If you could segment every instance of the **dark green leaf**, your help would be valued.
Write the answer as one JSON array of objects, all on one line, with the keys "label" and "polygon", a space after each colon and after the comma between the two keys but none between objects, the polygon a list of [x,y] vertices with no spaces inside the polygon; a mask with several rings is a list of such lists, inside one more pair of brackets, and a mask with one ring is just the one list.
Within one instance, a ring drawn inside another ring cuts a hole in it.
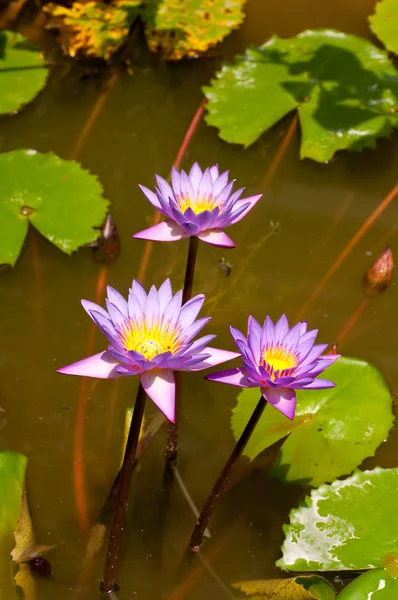
[{"label": "dark green leaf", "polygon": [[388,553],[396,551],[397,544],[398,516],[397,506],[398,500],[398,469],[385,469],[377,468],[372,471],[358,472],[343,481],[337,480],[330,485],[323,485],[311,492],[311,496],[297,509],[292,510],[290,514],[290,524],[284,527],[285,539],[282,547],[283,557],[276,564],[285,570],[312,571],[363,569],[383,566],[383,557]]},{"label": "dark green leaf", "polygon": [[398,122],[396,112],[398,108],[398,73],[389,61],[386,53],[362,38],[332,30],[305,31],[292,39],[281,39],[275,36],[263,46],[250,48],[245,55],[236,57],[235,64],[223,66],[210,87],[203,88],[209,101],[207,122],[220,130],[219,135],[224,140],[248,146],[258,139],[260,135],[288,113],[298,108],[302,135],[300,155],[319,161],[327,161],[339,150],[346,149],[359,150],[374,145],[377,137],[386,136]]},{"label": "dark green leaf", "polygon": [[[379,371],[367,362],[357,359],[343,357],[325,371],[324,377],[336,383],[336,387],[324,390],[298,390],[297,395],[297,407],[295,419],[291,421],[270,405],[267,406],[243,454],[252,460],[262,451],[280,439],[290,434],[282,446],[273,468],[273,474],[283,481],[298,481],[315,486],[325,481],[332,481],[337,477],[349,473],[367,457],[372,456],[379,445],[387,436],[393,422],[390,393]],[[246,389],[239,394],[237,406],[233,409],[232,426],[235,439],[239,437],[251,414],[258,400],[259,393],[258,389]]]},{"label": "dark green leaf", "polygon": [[385,45],[387,49],[396,54],[398,53],[398,4],[397,0],[382,0],[376,4],[375,13],[369,17],[370,25],[373,32],[380,40]]},{"label": "dark green leaf", "polygon": [[398,579],[391,578],[385,569],[375,569],[367,572],[360,576],[347,586],[338,596],[338,600],[365,600],[369,599],[378,600],[395,600],[398,596]]},{"label": "dark green leaf", "polygon": [[194,56],[205,51],[220,41],[234,29],[240,25],[244,18],[243,7],[246,0],[198,0],[161,0],[154,2],[146,2],[142,10],[142,16],[146,23],[145,31],[149,48],[155,52],[160,50],[166,59],[178,60],[185,56]]},{"label": "dark green leaf", "polygon": [[309,576],[301,576],[290,578],[281,579],[261,580],[245,581],[232,584],[233,587],[243,592],[246,596],[250,596],[252,600],[310,600],[315,598],[319,600],[334,600],[335,596],[334,590],[330,583],[322,577],[318,575],[311,575]]},{"label": "dark green leaf", "polygon": [[23,105],[31,101],[42,88],[47,80],[48,72],[44,58],[41,52],[29,43],[28,39],[16,32],[4,31],[0,31],[0,84],[1,88],[0,103],[0,114],[16,112]]},{"label": "dark green leaf", "polygon": [[21,249],[27,230],[29,222],[35,227],[51,242],[63,251],[69,254],[80,246],[91,242],[99,237],[99,231],[93,228],[100,226],[106,215],[108,204],[102,197],[102,187],[97,178],[84,169],[77,162],[64,160],[52,154],[40,154],[33,150],[18,150],[0,155],[0,218],[4,234],[0,237],[0,264],[6,263],[14,265]]}]

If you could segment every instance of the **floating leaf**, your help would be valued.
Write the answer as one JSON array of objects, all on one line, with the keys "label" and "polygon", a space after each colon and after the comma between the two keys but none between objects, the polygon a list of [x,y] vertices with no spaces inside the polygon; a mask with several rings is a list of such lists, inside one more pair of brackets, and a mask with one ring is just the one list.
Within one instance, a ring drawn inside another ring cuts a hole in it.
[{"label": "floating leaf", "polygon": [[[325,481],[332,481],[337,477],[349,473],[367,457],[372,456],[379,445],[387,436],[393,421],[390,393],[379,371],[367,362],[357,359],[343,357],[325,371],[324,377],[336,383],[336,387],[324,390],[298,390],[297,395],[297,406],[295,418],[292,422],[271,406],[267,406],[254,431],[244,453],[252,460],[262,451],[277,441],[288,435],[279,452],[273,468],[273,475],[284,481],[299,481],[315,486]],[[238,439],[251,415],[260,395],[258,389],[245,389],[238,395],[238,403],[233,412],[231,423],[235,439]]]},{"label": "floating leaf", "polygon": [[381,0],[376,4],[375,13],[369,17],[370,26],[373,32],[386,47],[387,49],[396,54],[398,54],[398,4],[397,0]]},{"label": "floating leaf", "polygon": [[17,523],[21,509],[21,503],[26,466],[27,461],[26,457],[15,452],[8,451],[0,452],[0,561],[1,598],[13,600],[18,598],[14,582],[10,576],[10,563],[11,565],[10,552],[13,547],[14,540],[13,535],[17,527]]},{"label": "floating leaf", "polygon": [[102,197],[102,187],[97,178],[74,161],[66,161],[50,153],[40,154],[33,150],[18,150],[0,155],[0,218],[3,233],[0,237],[0,264],[9,264],[14,265],[18,257],[28,229],[29,222],[44,236],[61,250],[69,254],[80,246],[94,241],[99,235],[99,231],[93,228],[100,226],[104,219],[108,204]]},{"label": "floating leaf", "polygon": [[35,542],[32,524],[26,496],[26,490],[23,488],[22,497],[22,502],[20,502],[20,511],[16,525],[16,530],[14,534],[15,542],[15,547],[11,553],[12,558],[18,565],[18,569],[15,578],[16,585],[23,590],[23,596],[24,600],[33,600],[35,597],[35,582],[30,571],[29,565],[22,562],[24,554],[33,546]]},{"label": "floating leaf", "polygon": [[55,23],[59,25],[61,32],[61,42],[66,49],[68,54],[72,56],[78,55],[98,57],[108,60],[111,56],[123,43],[128,34],[130,27],[138,15],[140,0],[120,0],[111,4],[99,1],[90,1],[86,3],[75,2],[70,8],[51,3],[43,9],[53,17],[51,25]]},{"label": "floating leaf", "polygon": [[260,135],[287,114],[297,108],[302,134],[300,155],[320,162],[329,160],[339,150],[345,149],[358,150],[374,146],[377,137],[387,136],[398,121],[398,73],[389,60],[386,52],[362,38],[332,30],[309,30],[289,39],[281,39],[276,36],[262,46],[248,49],[245,56],[237,56],[233,65],[224,65],[211,86],[203,89],[209,101],[207,122],[220,130],[219,135],[224,140],[248,146],[258,139]]},{"label": "floating leaf", "polygon": [[166,59],[179,60],[185,56],[196,56],[222,40],[227,35],[241,24],[244,18],[243,7],[246,0],[181,0],[148,1],[142,11],[142,16],[146,23],[145,31],[148,45],[153,52],[160,51]]},{"label": "floating leaf", "polygon": [[311,492],[311,496],[297,509],[292,510],[290,514],[290,525],[284,526],[285,540],[282,547],[283,557],[275,564],[286,570],[305,571],[314,570],[319,571],[357,569],[364,569],[383,566],[383,557],[387,553],[396,551],[397,545],[398,512],[396,508],[398,504],[398,469],[387,469],[377,468],[372,471],[358,472],[343,481],[338,480],[329,485],[323,485]]},{"label": "floating leaf", "polygon": [[25,104],[31,101],[44,86],[48,75],[48,69],[45,64],[44,56],[37,48],[30,44],[29,40],[20,34],[15,32],[5,31],[0,31],[0,80],[1,84],[0,107],[0,114],[10,113],[15,112]]},{"label": "floating leaf", "polygon": [[398,597],[398,579],[391,578],[385,569],[375,569],[367,572],[358,577],[343,590],[338,596],[338,600],[365,600],[373,598],[375,600],[393,600]]},{"label": "floating leaf", "polygon": [[309,576],[299,576],[292,578],[265,580],[258,580],[239,582],[232,584],[233,587],[243,592],[254,600],[310,600],[315,598],[319,600],[334,600],[335,596],[335,592],[329,581],[318,575],[313,575]]}]

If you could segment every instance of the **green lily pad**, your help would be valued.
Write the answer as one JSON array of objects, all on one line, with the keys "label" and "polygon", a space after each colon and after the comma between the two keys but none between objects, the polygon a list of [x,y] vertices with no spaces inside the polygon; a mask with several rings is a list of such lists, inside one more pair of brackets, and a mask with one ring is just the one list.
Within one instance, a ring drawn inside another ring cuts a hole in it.
[{"label": "green lily pad", "polygon": [[12,451],[4,451],[0,453],[0,562],[1,597],[5,599],[18,598],[13,580],[10,576],[11,559],[10,554],[14,544],[14,533],[17,527],[17,523],[21,508],[22,494],[27,460],[25,456]]},{"label": "green lily pad", "polygon": [[11,113],[18,111],[22,106],[31,101],[44,86],[48,75],[48,71],[43,54],[37,48],[30,44],[29,40],[20,34],[15,32],[5,31],[0,31],[0,82],[1,86],[0,105],[0,114]]},{"label": "green lily pad", "polygon": [[318,571],[360,569],[382,567],[385,554],[396,551],[397,545],[398,513],[396,509],[398,501],[398,469],[387,469],[377,468],[372,471],[358,472],[343,481],[338,480],[329,485],[325,484],[314,490],[301,506],[290,513],[290,525],[284,526],[285,538],[282,548],[283,556],[276,564],[283,569],[298,571]]},{"label": "green lily pad", "polygon": [[309,600],[313,599],[324,600],[334,600],[335,596],[335,592],[331,584],[325,579],[318,575],[312,575],[308,576],[299,576],[291,578],[279,579],[246,581],[234,583],[231,586],[241,591],[254,600]]},{"label": "green lily pad", "polygon": [[398,4],[397,0],[382,0],[376,4],[375,13],[369,17],[370,26],[373,32],[386,47],[387,49],[396,54],[398,53]]},{"label": "green lily pad", "polygon": [[204,91],[209,101],[207,122],[218,128],[220,137],[229,142],[242,144],[246,147],[255,142],[269,128],[291,111],[298,109],[301,132],[301,159],[306,157],[322,162],[331,159],[336,151],[345,149],[358,150],[375,145],[376,138],[388,135],[398,122],[398,72],[389,61],[387,53],[362,38],[332,30],[308,30],[291,39],[282,39],[274,36],[262,47],[250,47],[244,56],[237,56],[233,65],[224,65],[209,88],[205,86]]},{"label": "green lily pad", "polygon": [[182,2],[178,0],[161,0],[146,3],[141,11],[142,17],[146,22],[145,32],[149,48],[155,52],[160,51],[165,59],[178,60],[185,56],[196,56],[222,40],[227,35],[241,24],[244,18],[243,7],[247,0],[211,0],[186,0]]},{"label": "green lily pad", "polygon": [[370,598],[373,600],[393,600],[398,597],[398,579],[390,577],[385,569],[374,569],[368,571],[360,576],[347,586],[338,596],[338,600],[364,600]]},{"label": "green lily pad", "polygon": [[3,233],[0,237],[0,264],[9,264],[14,265],[20,252],[30,223],[45,237],[58,248],[68,254],[85,244],[92,242],[99,237],[100,233],[95,227],[99,227],[106,216],[108,203],[102,196],[102,187],[97,178],[74,161],[66,161],[51,153],[42,154],[32,150],[18,150],[0,155],[0,218]]},{"label": "green lily pad", "polygon": [[[391,395],[379,371],[372,365],[359,359],[342,357],[324,372],[324,378],[334,381],[337,387],[324,390],[298,390],[296,415],[293,421],[289,420],[272,406],[268,404],[243,453],[252,460],[262,451],[287,435],[273,466],[273,475],[284,481],[297,481],[315,486],[352,472],[366,457],[372,456],[381,442],[385,440],[393,422]],[[258,401],[259,389],[245,389],[239,394],[237,406],[233,410],[231,424],[235,439],[239,438]]]}]

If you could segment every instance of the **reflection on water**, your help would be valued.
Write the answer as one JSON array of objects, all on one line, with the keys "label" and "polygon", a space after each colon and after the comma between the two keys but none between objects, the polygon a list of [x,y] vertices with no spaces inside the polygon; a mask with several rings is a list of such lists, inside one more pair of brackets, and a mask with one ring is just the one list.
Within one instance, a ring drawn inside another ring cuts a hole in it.
[{"label": "reflection on water", "polygon": [[[154,185],[154,172],[166,177],[191,118],[202,98],[200,90],[219,64],[218,59],[165,64],[139,50],[134,77],[122,72],[111,83],[91,78],[80,81],[77,67],[54,66],[51,80],[37,101],[15,118],[1,118],[0,151],[24,147],[76,158],[98,175],[112,204],[112,214],[121,239],[120,257],[108,267],[94,262],[90,248],[66,257],[32,231],[15,269],[1,272],[0,327],[2,343],[0,392],[5,426],[0,428],[0,448],[17,450],[28,456],[28,493],[38,544],[65,542],[51,554],[53,579],[39,582],[41,600],[75,597],[73,590],[87,541],[78,524],[73,487],[75,421],[82,381],[56,375],[55,368],[87,355],[89,321],[79,302],[81,298],[95,299],[97,286],[109,283],[125,294],[142,261],[144,244],[130,236],[148,225],[153,213],[136,184]],[[194,293],[205,292],[209,296],[202,313],[212,312],[211,331],[218,334],[217,346],[234,349],[227,328],[231,324],[244,330],[249,312],[261,321],[268,312],[275,319],[284,311],[290,319],[307,318],[311,328],[318,327],[320,340],[333,343],[362,302],[361,276],[388,242],[393,247],[397,240],[397,203],[391,203],[316,296],[313,291],[353,235],[396,183],[397,134],[361,154],[340,154],[326,166],[298,159],[299,134],[297,130],[272,180],[266,176],[291,120],[287,118],[247,150],[219,141],[216,130],[201,123],[181,166],[187,167],[196,159],[204,166],[217,162],[253,194],[263,190],[264,196],[248,217],[230,231],[238,248],[228,252],[200,244]],[[207,566],[196,557],[185,566],[184,550],[195,520],[179,488],[173,488],[166,511],[161,491],[166,430],[164,426],[148,446],[132,492],[121,573],[122,598],[218,599],[230,595],[220,584],[238,580],[279,576],[273,562],[280,556],[281,526],[303,491],[267,478],[273,450],[250,465],[243,458],[211,523],[212,538],[202,549]],[[201,374],[185,376],[179,470],[196,504],[201,505],[233,446],[229,422],[235,399],[234,389],[205,382]],[[90,382],[84,383],[84,472],[90,521],[96,520],[120,460],[124,415],[136,393],[134,380]],[[286,2],[251,0],[245,26],[224,43],[225,55],[244,49],[249,42],[261,43],[273,33],[289,37],[308,27],[338,27],[352,33],[369,35],[366,20],[374,1],[350,3]],[[398,328],[394,308],[398,302],[395,281],[384,294],[371,300],[350,332],[341,340],[339,351],[369,360],[381,368],[394,393],[398,385],[396,366]],[[145,280],[157,285],[170,275],[175,289],[181,286],[188,241],[154,246]],[[366,465],[397,466],[398,439],[395,432]],[[83,144],[76,145],[100,97],[103,108]],[[102,560],[94,569],[87,598],[97,599]],[[218,264],[223,258],[232,266],[229,278]],[[104,347],[98,331],[94,340],[94,351]]]}]

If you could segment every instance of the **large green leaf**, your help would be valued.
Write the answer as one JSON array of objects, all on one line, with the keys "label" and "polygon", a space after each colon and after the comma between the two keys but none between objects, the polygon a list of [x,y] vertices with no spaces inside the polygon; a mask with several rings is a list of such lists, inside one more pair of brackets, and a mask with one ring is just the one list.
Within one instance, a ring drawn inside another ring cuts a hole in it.
[{"label": "large green leaf", "polygon": [[309,600],[313,599],[324,600],[334,600],[335,594],[333,587],[327,580],[318,575],[311,575],[309,576],[299,576],[291,578],[264,580],[256,580],[233,583],[232,586],[241,591],[252,600]]},{"label": "large green leaf", "polygon": [[24,479],[27,460],[25,456],[11,451],[4,451],[0,453],[0,569],[1,597],[5,599],[17,598],[14,584],[10,574],[11,561],[10,552],[12,550],[14,542],[14,533],[17,527],[17,522],[20,512]]},{"label": "large green leaf", "polygon": [[219,135],[224,140],[249,146],[286,114],[298,108],[301,128],[301,158],[308,157],[318,161],[328,161],[337,150],[347,149],[358,150],[375,145],[375,139],[380,136],[386,136],[398,122],[398,73],[389,61],[387,53],[362,38],[332,30],[306,31],[291,39],[281,39],[275,36],[263,46],[248,49],[245,56],[237,56],[233,65],[224,65],[210,86],[203,89],[209,101],[207,122],[220,130]]},{"label": "large green leaf", "polygon": [[382,0],[376,4],[375,13],[369,17],[370,26],[373,32],[387,48],[387,49],[396,54],[398,53],[398,4],[397,0]]},{"label": "large green leaf", "polygon": [[138,16],[141,0],[119,0],[112,3],[107,3],[100,0],[91,1],[83,3],[75,2],[69,7],[51,3],[47,4],[43,10],[51,15],[52,19],[46,27],[53,27],[55,23],[60,28],[62,45],[71,56],[89,56],[100,57],[108,60],[111,56],[125,41],[132,24]]},{"label": "large green leaf", "polygon": [[234,29],[240,25],[244,18],[243,7],[246,0],[186,0],[182,2],[178,0],[153,0],[145,3],[142,12],[142,16],[146,23],[145,31],[149,48],[155,52],[160,50],[166,59],[178,60],[185,56],[194,56],[205,51],[220,41]]},{"label": "large green leaf", "polygon": [[[292,422],[270,405],[267,406],[246,447],[244,454],[252,460],[263,450],[282,438],[289,435],[280,450],[273,468],[273,474],[283,481],[299,481],[315,486],[325,481],[332,481],[337,477],[349,473],[367,457],[373,455],[377,447],[387,436],[393,422],[392,403],[390,393],[379,371],[367,362],[358,359],[343,357],[325,371],[324,377],[336,383],[336,387],[324,390],[298,390],[297,395],[297,406],[295,418]],[[237,406],[234,408],[231,423],[235,439],[238,439],[255,407],[259,396],[259,389],[246,389],[239,394]]]},{"label": "large green leaf", "polygon": [[301,506],[290,513],[290,525],[284,526],[285,540],[282,547],[283,557],[276,564],[283,569],[295,571],[365,569],[383,566],[383,558],[386,554],[397,551],[398,510],[398,469],[385,469],[377,468],[372,471],[358,472],[343,481],[337,480],[330,485],[325,484],[314,490]]},{"label": "large green leaf", "polygon": [[50,153],[40,154],[33,150],[18,150],[0,155],[0,218],[3,233],[0,237],[0,264],[15,264],[27,232],[29,222],[51,242],[63,251],[69,254],[80,246],[91,242],[99,237],[99,231],[93,228],[100,226],[106,215],[108,204],[102,197],[102,187],[97,178],[74,161],[66,161]]},{"label": "large green leaf", "polygon": [[344,589],[338,596],[338,600],[365,600],[369,599],[376,600],[395,600],[398,596],[398,579],[389,576],[386,569],[374,569],[368,571],[357,578]]},{"label": "large green leaf", "polygon": [[0,85],[1,89],[0,100],[0,114],[16,112],[21,106],[31,101],[42,88],[46,81],[48,74],[48,70],[45,64],[44,56],[38,49],[31,45],[27,38],[16,32],[4,31],[0,31]]}]

